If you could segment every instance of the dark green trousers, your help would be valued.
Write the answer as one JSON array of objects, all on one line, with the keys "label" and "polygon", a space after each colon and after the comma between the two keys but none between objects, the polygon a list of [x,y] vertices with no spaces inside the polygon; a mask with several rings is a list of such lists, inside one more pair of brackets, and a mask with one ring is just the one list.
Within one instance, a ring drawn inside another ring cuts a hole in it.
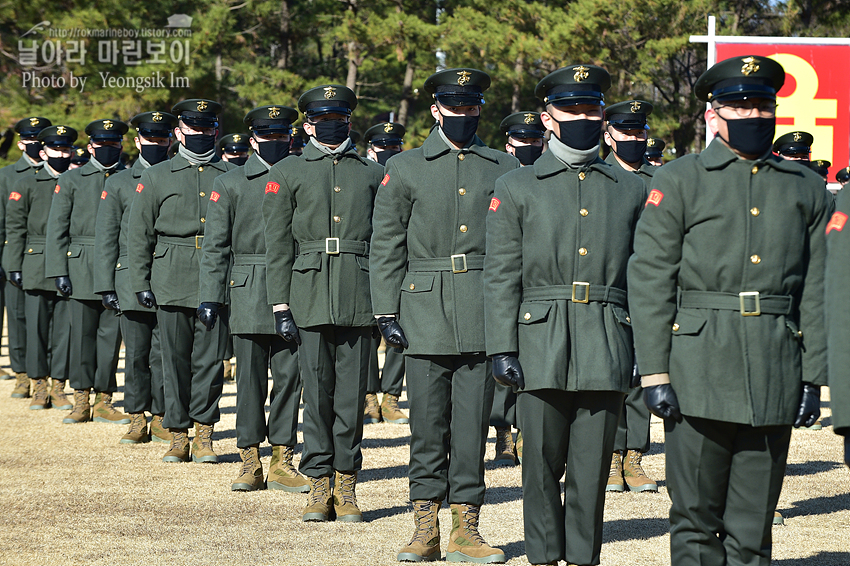
[{"label": "dark green trousers", "polygon": [[188,429],[194,422],[209,425],[220,421],[219,404],[223,387],[223,360],[228,330],[226,312],[222,313],[212,331],[208,331],[204,325],[197,319],[194,308],[160,306],[157,311],[157,319],[160,335],[162,356],[165,412],[162,425],[167,428]]},{"label": "dark green trousers", "polygon": [[782,486],[791,434],[791,426],[756,427],[685,416],[682,423],[665,420],[666,472],[668,491],[672,501],[670,512],[670,533],[671,561],[677,566],[769,566],[771,561],[772,521]]},{"label": "dark green trousers", "polygon": [[387,347],[383,366],[379,371],[377,350],[381,343],[381,336],[373,340],[372,349],[370,359],[369,372],[367,386],[367,393],[383,392],[401,397],[404,377],[404,359],[403,350]]},{"label": "dark green trousers", "polygon": [[630,390],[624,401],[614,446],[615,451],[633,450],[643,454],[649,451],[650,443],[650,421],[651,415],[643,400],[643,388],[639,386]]},{"label": "dark green trousers", "polygon": [[125,346],[124,389],[124,408],[129,413],[137,413],[148,412],[155,415],[163,415],[165,411],[160,336],[155,312],[131,311],[124,311],[120,319],[120,327]]},{"label": "dark green trousers", "polygon": [[[569,392],[545,389],[518,392],[517,406],[524,443],[522,471],[524,531],[526,555],[530,563],[540,564],[558,561],[584,565],[599,564],[603,530],[603,512],[606,486],[616,430],[624,395],[618,392],[600,391]],[[561,498],[560,479],[564,476],[564,502]]]},{"label": "dark green trousers", "polygon": [[[27,339],[25,302],[26,293],[8,282],[0,286],[4,300],[8,335],[8,348],[10,360],[10,364],[12,371],[17,373],[26,371],[26,349]],[[0,314],[0,328],[2,328],[2,314]]]},{"label": "dark green trousers", "polygon": [[105,392],[112,393],[117,391],[116,372],[121,341],[119,320],[114,311],[107,310],[100,301],[84,301],[71,299],[69,305],[70,321],[70,370],[69,381],[72,388],[76,390],[93,388],[96,392]]},{"label": "dark green trousers", "polygon": [[69,377],[70,319],[69,300],[60,298],[55,292],[27,290],[25,294],[25,301],[27,345],[26,356],[26,371],[30,378],[42,378],[50,376],[59,381],[67,381]]},{"label": "dark green trousers", "polygon": [[304,403],[303,422],[304,444],[299,470],[306,476],[315,478],[332,476],[334,470],[347,472],[360,470],[362,466],[361,444],[363,431],[363,410],[372,340],[370,327],[341,327],[325,325],[301,329],[302,344],[297,351],[303,384],[303,397]]},{"label": "dark green trousers", "polygon": [[234,342],[232,336],[228,335],[225,346],[224,359],[229,360],[234,357]]},{"label": "dark green trousers", "polygon": [[516,403],[517,395],[513,391],[511,387],[496,383],[494,391],[494,399],[492,408],[489,419],[490,426],[501,428],[508,428],[516,425]]},{"label": "dark green trousers", "polygon": [[436,500],[459,504],[482,505],[485,493],[484,470],[484,455],[495,382],[492,377],[490,360],[483,354],[451,356],[406,356],[406,368],[411,434],[409,472],[410,500]]},{"label": "dark green trousers", "polygon": [[[273,445],[294,446],[297,442],[297,425],[302,386],[298,362],[297,347],[294,342],[287,342],[277,335],[253,334],[237,334],[232,337],[237,362],[235,379],[237,388],[236,419],[237,448],[247,448],[267,440]],[[265,414],[265,403],[268,396],[269,368],[272,375],[272,389],[268,420]]]}]

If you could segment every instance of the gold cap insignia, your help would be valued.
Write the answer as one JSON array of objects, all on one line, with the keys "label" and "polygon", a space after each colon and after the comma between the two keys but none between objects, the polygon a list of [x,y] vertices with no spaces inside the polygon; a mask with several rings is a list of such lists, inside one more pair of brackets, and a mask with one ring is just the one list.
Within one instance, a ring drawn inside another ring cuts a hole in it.
[{"label": "gold cap insignia", "polygon": [[197,102],[197,111],[201,112],[205,111],[208,107],[208,103],[202,100]]},{"label": "gold cap insignia", "polygon": [[280,109],[277,107],[270,107],[268,111],[268,117],[271,118],[277,118],[280,114]]},{"label": "gold cap insignia", "polygon": [[35,117],[33,117],[29,119],[29,121],[31,126],[35,126],[39,125],[40,121],[39,118]]},{"label": "gold cap insignia", "polygon": [[154,112],[152,116],[153,121],[155,122],[159,122],[163,120],[163,114],[159,112]]},{"label": "gold cap insignia", "polygon": [[107,130],[111,129],[113,127],[114,123],[110,120],[104,120],[102,123],[103,128]]},{"label": "gold cap insignia", "polygon": [[741,69],[741,73],[746,76],[759,71],[760,67],[758,64],[759,61],[754,57],[750,56],[741,60],[744,64]]},{"label": "gold cap insignia", "polygon": [[82,148],[77,148],[76,150],[76,154],[79,156],[83,156],[85,154],[85,150]]},{"label": "gold cap insignia", "polygon": [[292,127],[292,135],[299,135],[299,132],[298,127]]},{"label": "gold cap insignia", "polygon": [[388,122],[383,126],[385,127],[383,129],[385,133],[390,133],[393,129],[393,124],[389,122]]},{"label": "gold cap insignia", "polygon": [[798,132],[794,132],[793,137],[793,141],[797,142],[801,140],[802,138],[801,134]]},{"label": "gold cap insignia", "polygon": [[464,86],[470,82],[470,78],[472,73],[467,71],[462,71],[457,73],[459,76],[457,83],[460,86]]},{"label": "gold cap insignia", "polygon": [[651,138],[650,137],[647,141],[647,146],[650,147],[654,147],[656,143],[655,139]]},{"label": "gold cap insignia", "polygon": [[235,143],[237,143],[241,141],[241,135],[237,134],[234,134],[232,137],[232,141]]},{"label": "gold cap insignia", "polygon": [[326,100],[330,100],[334,98],[336,95],[336,91],[334,87],[324,87],[324,97]]},{"label": "gold cap insignia", "polygon": [[637,101],[633,101],[630,108],[631,112],[634,113],[640,112],[641,108],[641,103]]},{"label": "gold cap insignia", "polygon": [[523,120],[525,124],[532,124],[534,121],[535,115],[531,113],[526,113],[524,116],[524,120]]},{"label": "gold cap insignia", "polygon": [[589,77],[588,68],[584,66],[574,67],[574,80],[578,82],[585,80]]},{"label": "gold cap insignia", "polygon": [[58,126],[56,131],[58,135],[63,135],[66,133],[67,129],[63,126]]}]

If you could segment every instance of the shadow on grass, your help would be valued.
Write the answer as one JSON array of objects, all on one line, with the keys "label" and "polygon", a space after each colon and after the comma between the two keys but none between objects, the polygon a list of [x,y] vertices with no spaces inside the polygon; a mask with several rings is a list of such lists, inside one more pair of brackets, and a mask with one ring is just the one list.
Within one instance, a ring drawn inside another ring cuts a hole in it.
[{"label": "shadow on grass", "polygon": [[362,470],[358,473],[358,483],[379,480],[398,479],[408,477],[408,466],[406,465],[401,465],[377,468],[366,469]]},{"label": "shadow on grass", "polygon": [[778,560],[774,560],[770,563],[774,566],[845,566],[850,564],[850,552],[826,552],[822,551],[815,555],[803,558],[797,558]]},{"label": "shadow on grass", "polygon": [[785,473],[786,476],[798,476],[813,475],[818,473],[827,472],[842,466],[838,462],[821,461],[817,460],[815,461],[809,461],[800,463],[788,464]]},{"label": "shadow on grass", "polygon": [[522,498],[522,488],[514,486],[508,486],[504,487],[488,487],[485,496],[485,504],[495,504],[521,500]]},{"label": "shadow on grass", "polygon": [[408,505],[401,505],[388,508],[364,511],[362,514],[363,521],[368,522],[407,513],[412,512],[412,506]]},{"label": "shadow on grass", "polygon": [[[409,445],[410,441],[410,435],[394,438],[369,438],[365,433],[361,445],[363,449],[384,448],[392,448]],[[366,432],[368,433],[368,428],[365,428]]]},{"label": "shadow on grass", "polygon": [[[843,493],[830,496],[818,497],[794,502],[791,508],[778,509],[785,518],[792,518],[813,515],[824,515],[836,512],[850,510],[850,494],[846,493]],[[846,566],[850,561],[846,561],[841,564]]]},{"label": "shadow on grass", "polygon": [[508,561],[514,558],[520,557],[525,555],[525,544],[523,540],[509,543],[505,545],[499,545],[499,547],[505,554]]},{"label": "shadow on grass", "polygon": [[603,528],[603,543],[619,541],[638,540],[645,540],[663,536],[669,532],[669,520],[666,518],[635,518],[631,519],[623,519],[605,522]]}]

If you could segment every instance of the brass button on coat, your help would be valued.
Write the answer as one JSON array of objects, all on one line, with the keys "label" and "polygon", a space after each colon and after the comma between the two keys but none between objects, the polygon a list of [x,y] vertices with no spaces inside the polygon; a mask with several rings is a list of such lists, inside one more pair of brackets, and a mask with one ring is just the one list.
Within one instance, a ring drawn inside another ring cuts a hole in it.
[{"label": "brass button on coat", "polygon": [[230,282],[231,287],[232,286],[236,283],[232,280]]},{"label": "brass button on coat", "polygon": [[754,165],[751,171],[752,174],[756,174],[758,172],[759,168],[757,165],[755,167]]},{"label": "brass button on coat", "polygon": [[578,179],[583,181],[586,177],[585,171],[584,173],[583,171],[578,174]]},{"label": "brass button on coat", "polygon": [[337,165],[338,164],[338,160],[336,159],[334,160],[333,161],[333,165]]},{"label": "brass button on coat", "polygon": [[584,256],[588,253],[588,250],[585,248],[583,247],[578,250],[579,255]]},{"label": "brass button on coat", "polygon": [[411,283],[409,286],[410,291],[411,290],[415,290],[415,284]]},{"label": "brass button on coat", "polygon": [[333,220],[335,223],[339,223],[341,221],[341,217],[339,216],[335,216],[334,215]]},{"label": "brass button on coat", "polygon": [[751,215],[755,217],[759,216],[760,212],[760,210],[756,207],[754,207],[750,209],[750,211]]},{"label": "brass button on coat", "polygon": [[761,258],[757,255],[755,254],[750,257],[750,261],[754,264],[758,264],[761,262]]},{"label": "brass button on coat", "polygon": [[527,312],[526,312],[523,317],[525,321],[526,320],[527,321],[531,319],[531,314]]},{"label": "brass button on coat", "polygon": [[204,170],[203,166],[199,166],[198,169],[199,172],[202,172]]},{"label": "brass button on coat", "polygon": [[674,332],[679,330],[680,327],[678,323],[674,323],[672,327],[672,328]]},{"label": "brass button on coat", "polygon": [[205,197],[206,195],[206,193],[202,191],[198,194],[202,197]]},{"label": "brass button on coat", "polygon": [[468,228],[466,225],[461,225],[460,227],[460,231],[464,233],[467,232]]},{"label": "brass button on coat", "polygon": [[205,223],[205,218],[203,217],[201,218],[200,219],[201,223]]},{"label": "brass button on coat", "polygon": [[459,160],[462,161],[466,158],[465,157],[464,154],[459,154],[458,157]]},{"label": "brass button on coat", "polygon": [[69,257],[73,254],[71,253],[73,252],[69,251],[65,253],[67,254],[66,255]]},{"label": "brass button on coat", "polygon": [[121,263],[117,263],[116,268],[116,269],[121,267]]},{"label": "brass button on coat", "polygon": [[582,208],[579,212],[579,213],[582,217],[586,217],[589,213],[587,209]]},{"label": "brass button on coat", "polygon": [[466,194],[466,190],[464,188],[460,188],[458,191],[458,193],[462,196]]},{"label": "brass button on coat", "polygon": [[341,190],[341,187],[337,186],[336,185],[333,189],[335,193],[336,191],[338,194]]},{"label": "brass button on coat", "polygon": [[31,248],[30,248],[26,251],[29,253],[33,253],[33,249]]},{"label": "brass button on coat", "polygon": [[631,323],[631,320],[629,316],[626,317],[626,322]]}]

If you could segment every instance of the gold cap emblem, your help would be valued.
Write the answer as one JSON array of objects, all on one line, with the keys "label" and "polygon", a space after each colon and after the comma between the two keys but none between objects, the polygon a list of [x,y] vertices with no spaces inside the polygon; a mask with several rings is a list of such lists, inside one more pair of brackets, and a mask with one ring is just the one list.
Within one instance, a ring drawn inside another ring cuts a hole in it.
[{"label": "gold cap emblem", "polygon": [[802,138],[800,132],[794,132],[793,135],[793,141],[795,142],[799,142]]},{"label": "gold cap emblem", "polygon": [[525,124],[532,124],[534,121],[535,115],[531,113],[526,113],[524,116],[524,120],[523,120]]},{"label": "gold cap emblem", "polygon": [[85,149],[81,148],[77,148],[76,151],[76,155],[81,156],[85,155],[86,151]]},{"label": "gold cap emblem", "polygon": [[114,123],[110,120],[104,120],[102,123],[103,128],[107,130],[111,129],[114,125]]},{"label": "gold cap emblem", "polygon": [[280,114],[280,109],[277,107],[270,107],[268,111],[268,117],[271,118],[277,118]]},{"label": "gold cap emblem", "polygon": [[35,126],[39,125],[40,121],[38,117],[33,117],[29,119],[29,121],[31,126]]},{"label": "gold cap emblem", "polygon": [[650,147],[654,147],[656,143],[655,139],[651,138],[647,139],[647,146]]},{"label": "gold cap emblem", "polygon": [[232,141],[235,143],[237,143],[241,141],[241,135],[237,134],[234,134],[232,137]]},{"label": "gold cap emblem", "polygon": [[459,76],[457,83],[460,86],[464,86],[470,82],[470,78],[472,73],[467,71],[462,71],[457,73]]},{"label": "gold cap emblem", "polygon": [[56,132],[60,135],[64,135],[67,131],[67,129],[63,126],[58,126]]},{"label": "gold cap emblem", "polygon": [[393,124],[389,122],[387,122],[384,126],[383,131],[386,133],[390,133],[393,129]]},{"label": "gold cap emblem", "polygon": [[201,112],[205,111],[208,107],[209,106],[207,102],[203,100],[197,102],[197,111]]},{"label": "gold cap emblem", "polygon": [[760,67],[758,64],[759,61],[754,57],[750,56],[741,60],[744,64],[741,69],[741,73],[746,76],[759,71]]},{"label": "gold cap emblem", "polygon": [[152,116],[153,121],[155,122],[159,122],[163,120],[163,114],[160,112],[154,112]]},{"label": "gold cap emblem", "polygon": [[638,101],[633,101],[630,108],[631,112],[634,113],[640,112],[641,108],[641,103]]},{"label": "gold cap emblem", "polygon": [[584,66],[579,66],[574,68],[574,80],[578,82],[585,80],[589,77],[588,68]]},{"label": "gold cap emblem", "polygon": [[324,97],[326,100],[330,100],[334,98],[336,95],[336,91],[334,87],[324,87]]},{"label": "gold cap emblem", "polygon": [[298,127],[293,126],[292,129],[292,135],[299,135],[299,132]]}]

